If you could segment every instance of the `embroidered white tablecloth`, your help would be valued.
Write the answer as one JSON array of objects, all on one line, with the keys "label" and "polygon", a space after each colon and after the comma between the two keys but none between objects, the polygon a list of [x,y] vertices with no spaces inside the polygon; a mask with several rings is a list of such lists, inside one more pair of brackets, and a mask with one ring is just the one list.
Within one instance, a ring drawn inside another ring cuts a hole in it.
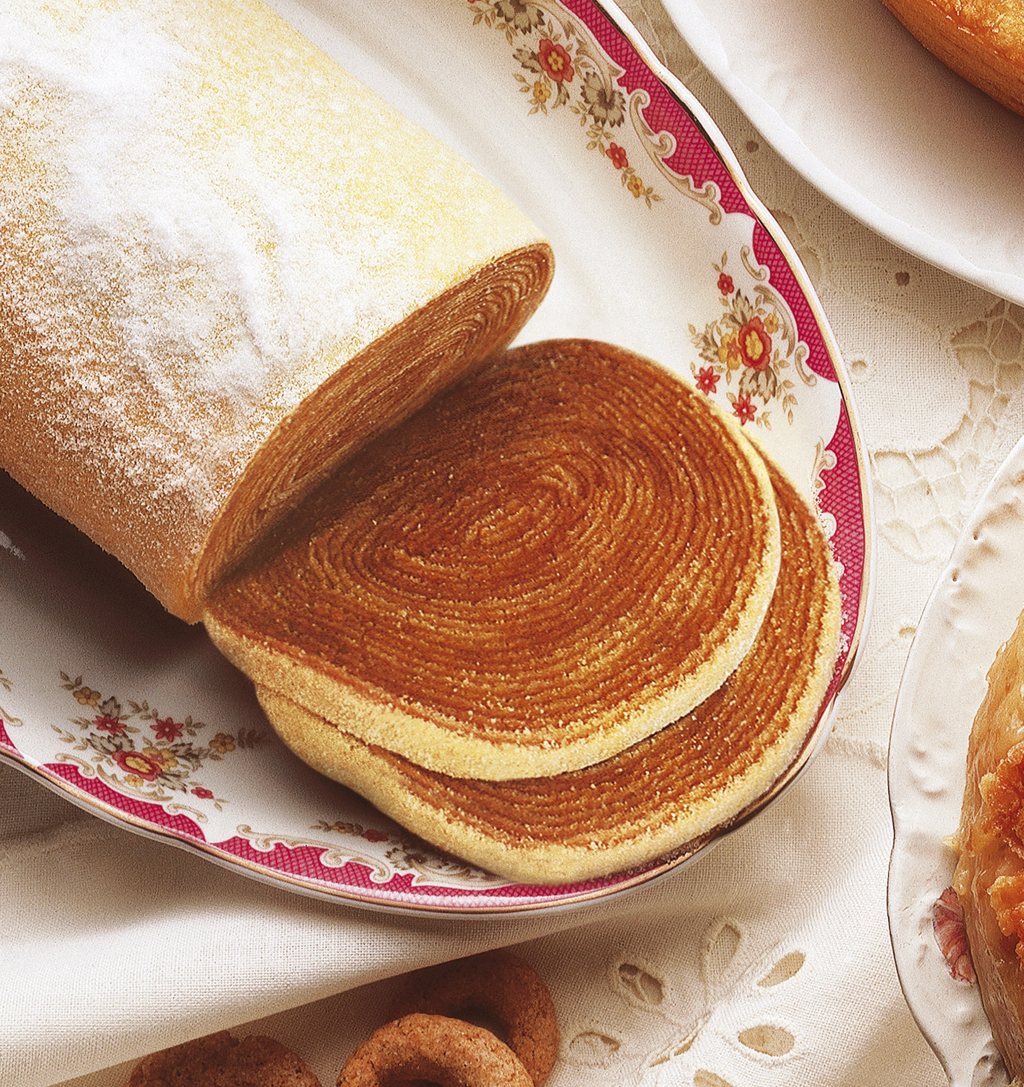
[{"label": "embroidered white tablecloth", "polygon": [[873,473],[877,521],[876,588],[872,623],[830,741],[810,771],[776,806],[697,864],[651,886],[585,911],[494,920],[440,921],[350,909],[269,887],[84,813],[12,769],[0,767],[0,1084],[45,1087],[69,1079],[78,1087],[120,1087],[133,1061],[149,1051],[223,1027],[270,1033],[301,1053],[328,1086],[357,1042],[379,1024],[394,977],[407,969],[495,946],[516,945],[548,978],[560,1016],[564,1045],[550,1087],[798,1087],[906,1082],[937,1087],[946,1079],[908,1011],[897,982],[886,921],[886,873],[892,834],[886,789],[887,740],[900,676],[924,603],[982,489],[1024,429],[1024,312],[904,254],[832,205],[784,164],[693,57],[654,0],[622,5],[651,44],[715,116],[756,190],[790,235],[813,279],[846,360]]}]

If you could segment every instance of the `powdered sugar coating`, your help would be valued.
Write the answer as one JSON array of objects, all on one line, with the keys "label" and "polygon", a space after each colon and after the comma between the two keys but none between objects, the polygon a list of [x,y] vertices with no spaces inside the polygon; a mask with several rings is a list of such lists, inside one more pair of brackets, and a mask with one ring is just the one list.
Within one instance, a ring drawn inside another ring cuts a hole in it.
[{"label": "powdered sugar coating", "polygon": [[[0,422],[18,434],[18,449],[0,464],[154,584],[175,583],[200,551],[227,496],[269,436],[333,374],[378,337],[500,254],[538,241],[532,226],[459,158],[391,110],[258,2],[127,0],[122,2],[14,0],[0,16],[0,145],[7,167],[0,183],[1,366],[15,377],[0,394]],[[132,532],[155,534],[160,543],[125,556],[123,540]],[[74,500],[67,497],[68,478],[81,480]]]}]

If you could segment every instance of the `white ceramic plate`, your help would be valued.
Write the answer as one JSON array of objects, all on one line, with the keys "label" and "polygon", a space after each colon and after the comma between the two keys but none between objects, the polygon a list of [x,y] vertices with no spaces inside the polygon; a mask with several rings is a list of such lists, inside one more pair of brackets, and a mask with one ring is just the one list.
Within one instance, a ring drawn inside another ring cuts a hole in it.
[{"label": "white ceramic plate", "polygon": [[693,51],[778,152],[824,194],[873,229],[915,255],[1017,303],[1024,303],[1024,211],[1019,182],[1024,173],[1024,119],[999,105],[948,69],[927,52],[878,0],[700,0],[663,0],[664,6]]},{"label": "white ceramic plate", "polygon": [[1013,630],[1024,603],[1020,558],[1024,544],[1024,439],[1004,463],[970,519],[926,607],[908,659],[894,716],[889,763],[890,792],[895,832],[889,882],[889,920],[898,972],[911,1010],[946,1069],[953,1087],[993,1087],[1007,1082],[975,984],[956,975],[954,965],[942,952],[935,928],[940,898],[950,885],[956,859],[946,840],[957,828],[965,780],[967,743],[973,719],[986,691],[986,675],[999,647]]},{"label": "white ceramic plate", "polygon": [[[465,154],[527,210],[553,241],[558,267],[555,284],[523,339],[579,335],[609,340],[663,361],[745,418],[808,494],[815,493],[843,568],[844,646],[827,702],[807,750],[772,796],[794,779],[827,731],[835,698],[850,669],[866,616],[869,577],[869,490],[838,354],[817,301],[784,236],[764,214],[704,111],[656,63],[621,17],[576,0],[516,8],[486,0],[411,0],[385,9],[346,0],[276,0],[280,11],[348,68]],[[686,855],[656,861],[644,869],[574,886],[526,887],[495,878],[424,846],[352,794],[315,774],[286,752],[266,725],[247,684],[220,659],[202,632],[172,621],[121,569],[8,481],[0,477],[0,756],[95,812],[253,875],[308,893],[373,907],[475,915],[576,906],[648,881],[690,858]],[[739,311],[771,340],[773,391],[762,400],[743,391],[743,366],[728,368],[728,321]],[[525,12],[522,26],[506,17]]]}]

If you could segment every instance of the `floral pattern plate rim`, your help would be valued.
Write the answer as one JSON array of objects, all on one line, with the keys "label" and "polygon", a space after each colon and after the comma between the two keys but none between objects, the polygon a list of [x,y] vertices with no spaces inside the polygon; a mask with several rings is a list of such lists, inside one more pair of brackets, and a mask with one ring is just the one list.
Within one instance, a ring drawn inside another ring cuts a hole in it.
[{"label": "floral pattern plate rim", "polygon": [[767,8],[741,0],[664,0],[664,7],[687,44],[783,159],[823,194],[880,235],[930,263],[1019,304],[1024,304],[1024,223],[1017,180],[1024,168],[1024,120],[970,85],[930,54],[879,0],[849,0],[842,4],[825,4],[817,0],[774,0]]},{"label": "floral pattern plate rim", "polygon": [[[820,747],[853,663],[867,617],[871,559],[870,487],[841,359],[818,300],[787,239],[750,190],[732,154],[705,111],[657,61],[619,11],[583,0],[411,0],[380,20],[373,7],[342,0],[274,0],[273,6],[347,68],[472,160],[528,212],[552,241],[558,266],[553,288],[522,338],[577,336],[606,339],[659,360],[695,384],[753,431],[820,509],[842,571],[844,646],[821,714],[796,765],[737,823],[746,821],[788,788]],[[7,620],[0,630],[0,757],[102,817],[298,892],[364,907],[465,917],[578,907],[647,883],[702,855],[731,827],[639,870],[571,886],[533,887],[509,883],[424,846],[353,794],[309,770],[286,751],[266,724],[248,684],[213,650],[204,632],[173,620],[114,562],[5,478],[0,476],[0,600]]]},{"label": "floral pattern plate rim", "polygon": [[1024,438],[1002,464],[966,524],[924,610],[906,664],[893,718],[889,765],[889,787],[894,827],[894,839],[888,886],[889,922],[898,975],[911,1010],[955,1087],[1002,1087],[1007,1081],[973,977],[956,899],[950,888],[956,858],[947,841],[958,825],[965,779],[967,743],[975,714],[986,692],[986,673],[1024,607],[1024,586],[1019,575],[1024,536]]}]

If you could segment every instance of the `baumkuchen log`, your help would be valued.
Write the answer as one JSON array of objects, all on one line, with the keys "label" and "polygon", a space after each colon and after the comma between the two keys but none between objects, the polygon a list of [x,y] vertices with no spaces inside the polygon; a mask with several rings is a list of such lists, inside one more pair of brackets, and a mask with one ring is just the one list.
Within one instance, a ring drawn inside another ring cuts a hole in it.
[{"label": "baumkuchen log", "polygon": [[968,745],[966,786],[955,844],[959,855],[953,883],[963,910],[970,952],[982,998],[998,1048],[1012,1076],[1024,1078],[1024,614],[1011,637],[1000,650],[988,673],[988,692],[975,717]]},{"label": "baumkuchen log", "polygon": [[380,809],[424,839],[490,871],[526,883],[556,883],[594,878],[627,869],[696,845],[758,804],[799,755],[816,721],[832,673],[838,642],[840,600],[834,564],[816,514],[777,469],[771,468],[781,523],[782,563],[772,603],[753,648],[731,677],[695,710],[653,736],[596,765],[551,777],[499,782],[474,781],[433,773],[377,746],[371,746],[270,690],[259,689],[260,700],[282,738],[308,763],[366,796]]},{"label": "baumkuchen log", "polygon": [[621,348],[590,341],[558,340],[518,347],[496,359],[352,458],[212,593],[203,619],[218,648],[253,680],[338,725],[339,758],[351,733],[434,771],[482,780],[558,774],[602,760],[670,724],[720,688],[754,643],[774,591],[780,560],[780,529],[771,481],[763,459],[734,420],[701,393],[657,365]]},{"label": "baumkuchen log", "polygon": [[887,7],[927,49],[951,69],[996,100],[1020,114],[1024,114],[1024,9],[1019,0],[884,0]]},{"label": "baumkuchen log", "polygon": [[0,467],[123,561],[173,613],[194,622],[210,584],[279,516],[340,460],[515,336],[548,288],[552,253],[529,222],[467,163],[395,112],[255,0],[4,0],[0,29]]}]

